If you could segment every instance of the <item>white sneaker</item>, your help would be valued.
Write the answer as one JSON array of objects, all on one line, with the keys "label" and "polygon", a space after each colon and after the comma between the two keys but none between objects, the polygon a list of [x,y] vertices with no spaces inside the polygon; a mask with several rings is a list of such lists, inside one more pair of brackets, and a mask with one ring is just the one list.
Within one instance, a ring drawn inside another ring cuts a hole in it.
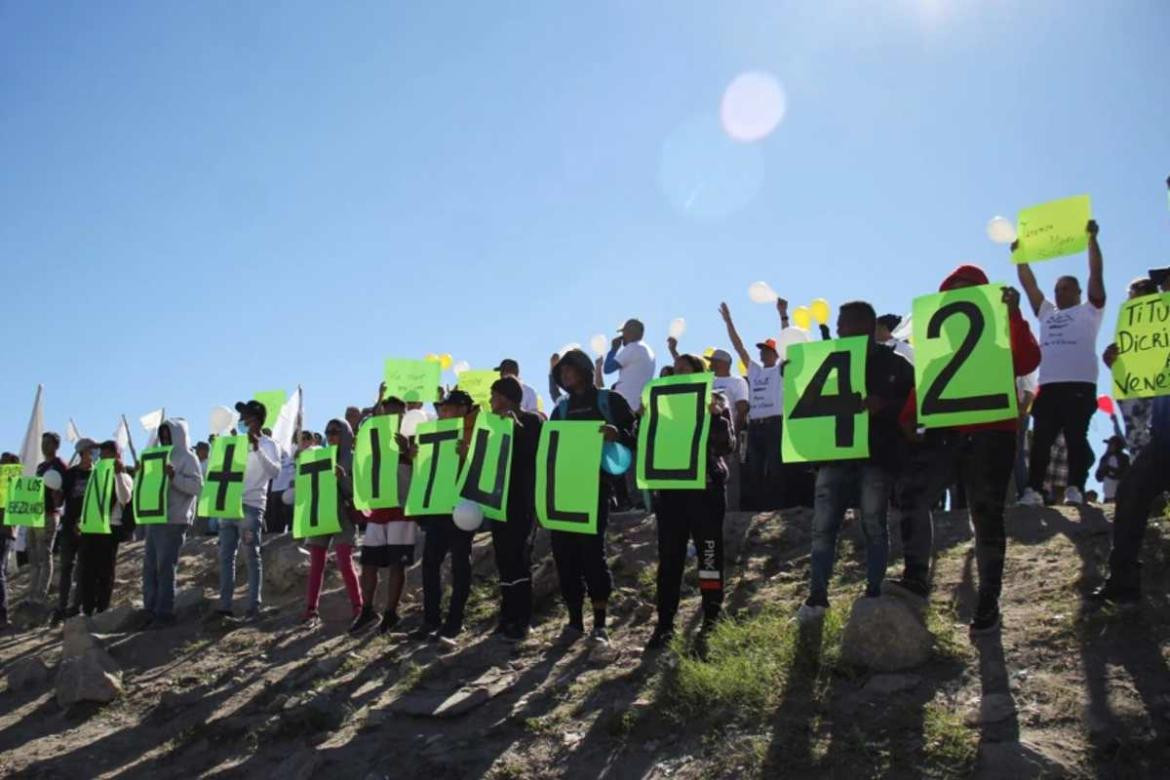
[{"label": "white sneaker", "polygon": [[804,625],[818,622],[823,620],[826,612],[826,608],[822,606],[813,606],[806,603],[801,605],[797,614],[797,619],[800,624]]},{"label": "white sneaker", "polygon": [[1064,501],[1065,505],[1076,506],[1085,504],[1081,491],[1075,487],[1070,486],[1065,489]]},{"label": "white sneaker", "polygon": [[1018,506],[1039,507],[1044,507],[1044,500],[1042,496],[1033,489],[1029,487],[1024,492],[1017,502]]}]

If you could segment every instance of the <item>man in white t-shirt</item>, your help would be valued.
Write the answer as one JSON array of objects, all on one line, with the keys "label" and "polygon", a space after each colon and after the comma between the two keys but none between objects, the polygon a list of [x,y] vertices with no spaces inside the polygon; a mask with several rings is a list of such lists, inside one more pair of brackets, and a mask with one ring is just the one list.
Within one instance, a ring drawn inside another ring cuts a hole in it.
[{"label": "man in white t-shirt", "polygon": [[[751,497],[752,508],[768,510],[781,508],[784,488],[781,472],[780,446],[782,430],[782,382],[778,348],[775,339],[768,339],[755,345],[759,352],[759,361],[753,359],[746,349],[735,327],[727,303],[721,303],[720,313],[726,325],[729,338],[736,352],[748,368],[749,395],[747,453],[748,476],[745,486]],[[778,298],[777,307],[783,327],[787,325],[787,301]]]},{"label": "man in white t-shirt", "polygon": [[1068,478],[1063,501],[1071,505],[1084,504],[1083,491],[1094,456],[1088,440],[1089,423],[1096,408],[1096,386],[1098,371],[1096,339],[1101,325],[1106,297],[1103,281],[1103,258],[1097,239],[1098,227],[1095,221],[1087,222],[1089,271],[1087,301],[1083,301],[1080,283],[1075,276],[1060,276],[1055,287],[1055,302],[1045,299],[1028,264],[1017,265],[1019,278],[1040,324],[1041,363],[1039,369],[1039,389],[1032,410],[1034,431],[1029,463],[1029,484],[1020,500],[1023,505],[1043,506],[1042,490],[1052,445],[1063,432],[1068,452]]},{"label": "man in white t-shirt", "polygon": [[621,394],[635,414],[640,413],[642,389],[656,376],[656,361],[654,353],[642,340],[644,336],[644,325],[638,319],[630,319],[623,326],[618,337],[613,339],[610,351],[606,357],[603,366],[605,374],[618,372],[618,379],[612,389]]},{"label": "man in white t-shirt", "polygon": [[520,383],[522,392],[521,412],[538,413],[537,395],[535,389],[520,380],[520,369],[517,361],[513,359],[504,359],[494,370],[498,371],[501,378],[508,377],[513,377]]}]

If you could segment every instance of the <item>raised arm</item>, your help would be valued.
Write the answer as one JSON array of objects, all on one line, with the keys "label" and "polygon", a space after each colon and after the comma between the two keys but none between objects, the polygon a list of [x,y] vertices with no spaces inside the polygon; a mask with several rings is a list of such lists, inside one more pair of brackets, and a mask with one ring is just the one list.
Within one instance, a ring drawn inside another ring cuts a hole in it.
[{"label": "raised arm", "polygon": [[719,312],[726,326],[729,339],[739,358],[743,361],[745,365],[750,365],[751,358],[744,345],[734,325],[729,308],[725,302],[720,304]]},{"label": "raised arm", "polygon": [[672,359],[677,360],[679,354],[677,349],[678,345],[677,339],[673,337],[668,337],[667,344]]},{"label": "raised arm", "polygon": [[1104,308],[1106,296],[1103,280],[1103,256],[1097,238],[1099,228],[1095,220],[1090,220],[1086,226],[1088,237],[1089,274],[1087,295],[1090,302],[1098,309]]},{"label": "raised arm", "polygon": [[789,325],[788,308],[788,300],[778,297],[776,302],[776,306],[781,324],[781,329],[787,328]]},{"label": "raised arm", "polygon": [[[1039,310],[1044,301],[1044,297],[1037,284],[1035,277],[1028,264],[1022,263],[1017,265],[1017,269],[1018,277],[1035,315],[1039,316]],[[1018,246],[1018,240],[1011,245],[1013,253]]]}]

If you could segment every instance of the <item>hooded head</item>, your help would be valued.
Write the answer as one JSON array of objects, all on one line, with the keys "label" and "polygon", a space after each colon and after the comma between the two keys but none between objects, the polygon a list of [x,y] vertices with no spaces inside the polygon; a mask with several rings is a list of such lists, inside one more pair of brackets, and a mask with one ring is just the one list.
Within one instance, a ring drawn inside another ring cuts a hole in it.
[{"label": "hooded head", "polygon": [[939,290],[941,292],[967,287],[983,285],[990,283],[986,274],[980,267],[973,265],[960,265],[946,277],[940,285]]},{"label": "hooded head", "polygon": [[337,453],[337,463],[349,472],[352,466],[352,453],[354,437],[353,431],[347,420],[334,418],[328,421],[325,427],[326,440],[331,446],[336,439]]},{"label": "hooded head", "polygon": [[565,353],[553,369],[553,378],[557,385],[568,391],[570,389],[565,383],[563,376],[566,367],[576,372],[582,378],[584,387],[592,387],[594,382],[594,364],[582,350],[574,349]]}]

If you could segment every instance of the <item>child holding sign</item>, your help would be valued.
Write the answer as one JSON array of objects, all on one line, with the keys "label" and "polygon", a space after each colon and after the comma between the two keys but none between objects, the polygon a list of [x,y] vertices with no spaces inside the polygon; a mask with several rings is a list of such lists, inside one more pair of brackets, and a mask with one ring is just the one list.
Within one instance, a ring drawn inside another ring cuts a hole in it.
[{"label": "child holding sign", "polygon": [[869,415],[868,458],[824,462],[820,466],[816,480],[809,596],[798,612],[798,618],[803,624],[821,619],[829,605],[827,594],[834,563],[837,540],[845,510],[851,506],[860,506],[862,529],[866,545],[866,597],[880,596],[888,558],[887,507],[894,478],[902,464],[905,445],[898,423],[898,416],[913,386],[913,369],[905,358],[875,341],[876,314],[869,302],[855,301],[840,306],[836,332],[840,339],[862,336],[868,339],[865,357],[865,395],[858,409]]}]

